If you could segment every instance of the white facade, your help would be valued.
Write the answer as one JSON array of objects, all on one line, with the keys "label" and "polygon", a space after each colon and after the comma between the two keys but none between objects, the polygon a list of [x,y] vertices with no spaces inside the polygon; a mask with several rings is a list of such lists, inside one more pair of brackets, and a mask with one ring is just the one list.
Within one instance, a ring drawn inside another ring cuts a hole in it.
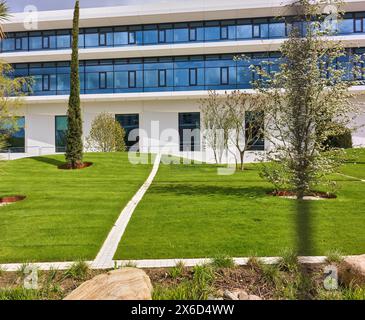
[{"label": "white facade", "polygon": [[[139,114],[139,128],[146,133],[148,138],[141,136],[140,145],[141,152],[156,152],[162,146],[169,144],[169,152],[175,155],[193,156],[198,160],[214,161],[212,153],[204,148],[204,141],[201,142],[202,151],[188,154],[179,152],[178,117],[179,112],[199,112],[199,99],[207,96],[208,91],[180,91],[171,92],[100,94],[86,94],[81,96],[84,138],[88,135],[92,122],[96,115],[102,112],[108,112],[112,114]],[[184,1],[163,3],[154,5],[87,9],[81,10],[80,27],[113,26],[135,24],[226,19],[265,17],[291,14],[284,6],[291,1],[273,0],[237,1],[233,0],[219,1]],[[193,43],[104,48],[80,49],[80,60],[171,56],[249,52],[277,51],[284,39],[257,40],[198,43]],[[55,154],[55,116],[66,115],[68,96],[33,96],[25,98],[25,105],[20,114],[25,116],[25,154],[10,154],[12,158],[26,155]],[[70,49],[58,50],[1,53],[0,58],[12,63],[25,63],[70,60]],[[37,16],[37,26],[39,30],[71,28],[72,20],[72,10],[58,10],[60,11],[39,12]],[[26,30],[27,15],[23,14],[16,14],[5,25],[5,31],[12,32]],[[365,47],[365,33],[341,37],[347,47]],[[365,11],[365,1],[356,1],[347,1],[347,11]],[[360,127],[354,135],[354,146],[365,146],[365,129]],[[352,88],[358,96],[356,100],[365,105],[365,99],[360,95],[365,92],[365,87]],[[246,160],[251,161],[256,157],[255,153],[250,153]],[[358,119],[358,124],[365,124],[365,115]],[[159,123],[158,132],[152,127]]]}]

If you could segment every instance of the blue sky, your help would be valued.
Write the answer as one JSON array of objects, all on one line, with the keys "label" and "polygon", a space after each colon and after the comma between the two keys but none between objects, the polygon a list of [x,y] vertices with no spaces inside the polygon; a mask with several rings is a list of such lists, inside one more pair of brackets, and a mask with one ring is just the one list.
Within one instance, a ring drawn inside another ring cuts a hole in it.
[{"label": "blue sky", "polygon": [[[25,7],[28,5],[36,6],[39,11],[61,9],[70,9],[74,7],[75,0],[6,0],[11,12],[23,12]],[[119,5],[142,4],[154,2],[161,2],[158,0],[80,0],[80,6],[83,8],[92,7],[115,6]]]}]

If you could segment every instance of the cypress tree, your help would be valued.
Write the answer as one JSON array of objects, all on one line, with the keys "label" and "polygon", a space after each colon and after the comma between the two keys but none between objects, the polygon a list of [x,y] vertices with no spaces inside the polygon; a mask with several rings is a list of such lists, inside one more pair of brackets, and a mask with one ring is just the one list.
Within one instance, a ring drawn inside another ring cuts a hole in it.
[{"label": "cypress tree", "polygon": [[79,69],[78,46],[79,24],[79,1],[76,1],[74,11],[72,35],[72,54],[71,61],[70,84],[70,94],[67,113],[68,119],[67,144],[66,147],[66,159],[68,167],[75,169],[83,165],[83,153],[82,130],[82,124],[80,102],[80,88]]}]

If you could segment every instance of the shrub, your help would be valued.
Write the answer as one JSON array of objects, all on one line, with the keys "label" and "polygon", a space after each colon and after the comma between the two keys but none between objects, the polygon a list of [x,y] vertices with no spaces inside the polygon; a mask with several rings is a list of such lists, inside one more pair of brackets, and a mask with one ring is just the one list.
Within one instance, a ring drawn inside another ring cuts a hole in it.
[{"label": "shrub", "polygon": [[182,261],[178,261],[180,262],[177,262],[176,266],[170,269],[169,272],[169,276],[174,279],[181,277],[183,277],[182,276],[184,272],[185,266],[183,262]]},{"label": "shrub", "polygon": [[72,278],[76,280],[85,280],[88,275],[90,271],[90,269],[88,265],[85,261],[81,261],[76,262],[73,264],[71,266],[65,273],[65,277],[70,278]]},{"label": "shrub", "polygon": [[105,113],[101,113],[93,120],[92,125],[89,136],[86,138],[87,148],[92,151],[101,152],[108,152],[125,151],[126,147],[124,142],[125,132],[119,123],[111,114]]},{"label": "shrub", "polygon": [[226,255],[217,255],[212,259],[211,264],[214,268],[233,268],[235,265],[233,258]]},{"label": "shrub", "polygon": [[325,141],[325,146],[328,148],[338,148],[349,149],[353,147],[352,137],[352,133],[350,129],[343,127],[341,127],[339,131],[340,131],[337,135],[329,136],[326,142]]}]

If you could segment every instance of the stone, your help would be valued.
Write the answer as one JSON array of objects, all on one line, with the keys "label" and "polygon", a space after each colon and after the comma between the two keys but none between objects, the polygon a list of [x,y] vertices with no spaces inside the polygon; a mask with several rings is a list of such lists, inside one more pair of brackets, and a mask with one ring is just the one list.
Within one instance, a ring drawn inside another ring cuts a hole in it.
[{"label": "stone", "polygon": [[225,290],[223,294],[223,298],[226,300],[239,300],[237,296],[233,293],[227,290]]},{"label": "stone", "polygon": [[65,300],[152,300],[152,292],[153,288],[150,279],[143,270],[135,268],[121,268],[123,269],[111,271],[107,273],[99,275],[90,280],[85,282],[68,295]]},{"label": "stone", "polygon": [[256,295],[249,295],[248,301],[249,300],[262,300],[262,298]]},{"label": "stone", "polygon": [[358,256],[354,256],[346,257],[340,265],[338,272],[339,276],[339,280],[344,284],[348,286],[351,284],[353,285],[357,285],[361,286],[365,285],[365,255],[360,255]]},{"label": "stone", "polygon": [[249,295],[246,291],[242,290],[241,289],[238,293],[238,299],[241,300],[249,300]]}]

